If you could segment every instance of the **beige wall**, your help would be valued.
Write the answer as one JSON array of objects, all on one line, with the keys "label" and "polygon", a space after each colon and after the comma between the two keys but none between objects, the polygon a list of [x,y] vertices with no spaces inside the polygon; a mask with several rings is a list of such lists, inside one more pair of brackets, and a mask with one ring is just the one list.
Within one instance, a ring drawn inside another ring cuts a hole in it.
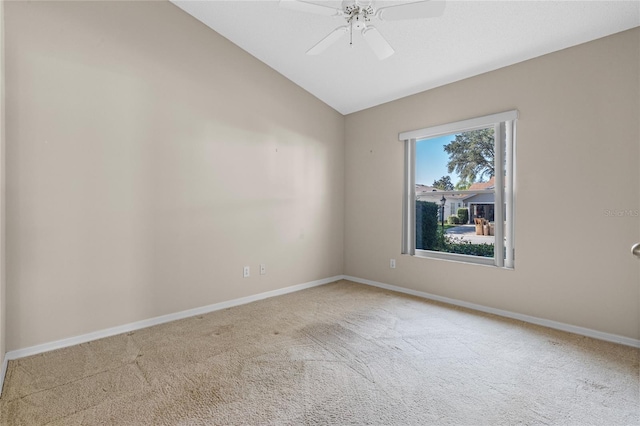
[{"label": "beige wall", "polygon": [[[338,275],[343,272],[344,156],[344,117],[168,2],[7,2],[6,7],[7,157],[7,301],[7,350],[13,350],[170,313]],[[242,279],[242,265],[252,266],[252,277]],[[265,277],[258,274],[259,262],[268,265]]]},{"label": "beige wall", "polygon": [[[346,121],[346,157],[345,274],[479,304],[633,338],[640,338],[640,279],[638,261],[630,255],[630,246],[639,239],[638,217],[607,217],[606,210],[640,210],[639,163],[640,134],[638,124],[640,96],[640,28],[629,31],[472,78],[347,116]],[[480,266],[401,256],[401,216],[403,160],[403,143],[396,141],[399,132],[515,109],[520,111],[517,135],[516,269],[512,271]],[[389,269],[389,258],[397,258],[397,269]]]}]

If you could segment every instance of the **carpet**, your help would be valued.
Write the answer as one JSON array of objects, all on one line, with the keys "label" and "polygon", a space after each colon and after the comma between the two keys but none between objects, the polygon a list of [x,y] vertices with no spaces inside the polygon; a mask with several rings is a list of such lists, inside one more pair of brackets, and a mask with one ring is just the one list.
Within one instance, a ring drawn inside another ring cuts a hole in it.
[{"label": "carpet", "polygon": [[475,425],[640,425],[639,364],[640,350],[503,318],[346,281],[339,282],[28,357],[10,362],[0,404],[0,425]]}]

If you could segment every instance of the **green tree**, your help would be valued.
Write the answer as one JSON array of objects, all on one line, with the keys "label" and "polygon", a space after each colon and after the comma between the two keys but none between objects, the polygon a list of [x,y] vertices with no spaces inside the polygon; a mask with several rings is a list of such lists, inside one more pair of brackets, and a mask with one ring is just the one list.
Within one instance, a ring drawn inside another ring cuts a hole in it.
[{"label": "green tree", "polygon": [[449,160],[447,165],[449,173],[456,172],[462,181],[467,182],[475,182],[479,180],[488,179],[494,176],[495,172],[494,163],[494,132],[493,128],[484,129],[469,131],[455,135],[455,139],[445,146],[444,149],[449,155]]},{"label": "green tree", "polygon": [[439,179],[440,180],[435,180],[432,185],[434,187],[441,190],[453,190],[454,186],[449,176],[444,176]]},{"label": "green tree", "polygon": [[465,180],[460,180],[457,184],[456,182],[454,189],[457,190],[467,190],[471,185],[473,183]]}]

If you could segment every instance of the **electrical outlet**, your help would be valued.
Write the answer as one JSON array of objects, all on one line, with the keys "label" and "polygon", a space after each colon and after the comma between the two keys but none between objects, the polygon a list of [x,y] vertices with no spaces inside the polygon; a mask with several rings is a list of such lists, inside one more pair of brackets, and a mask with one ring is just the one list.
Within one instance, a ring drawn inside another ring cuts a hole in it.
[{"label": "electrical outlet", "polygon": [[260,264],[260,275],[266,275],[266,265],[264,264]]},{"label": "electrical outlet", "polygon": [[248,266],[244,266],[243,271],[243,277],[246,278],[250,277],[250,267]]},{"label": "electrical outlet", "polygon": [[396,260],[394,259],[390,259],[390,268],[395,269],[396,267]]}]

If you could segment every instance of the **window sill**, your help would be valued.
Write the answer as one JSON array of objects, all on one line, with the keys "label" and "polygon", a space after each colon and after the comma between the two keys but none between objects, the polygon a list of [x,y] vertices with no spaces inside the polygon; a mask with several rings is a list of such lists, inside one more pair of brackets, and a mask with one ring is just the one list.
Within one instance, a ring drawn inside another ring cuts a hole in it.
[{"label": "window sill", "polygon": [[[441,252],[426,250],[420,250],[416,249],[414,257],[433,259],[442,260],[460,263],[474,264],[476,265],[496,267],[494,258],[476,256],[460,254]],[[499,267],[501,269],[512,270],[515,268]]]}]

